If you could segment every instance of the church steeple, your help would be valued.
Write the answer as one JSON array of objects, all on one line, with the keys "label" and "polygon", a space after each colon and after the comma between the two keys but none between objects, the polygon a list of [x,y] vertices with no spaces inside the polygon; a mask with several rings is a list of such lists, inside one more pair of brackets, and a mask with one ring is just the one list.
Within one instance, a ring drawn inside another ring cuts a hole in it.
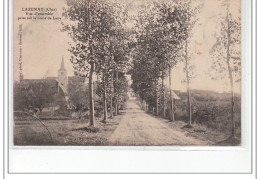
[{"label": "church steeple", "polygon": [[62,57],[61,65],[59,70],[58,71],[58,80],[59,86],[63,91],[66,95],[67,92],[68,86],[68,81],[67,72],[64,65],[64,58]]},{"label": "church steeple", "polygon": [[65,70],[64,61],[64,59],[62,55],[61,67],[60,65],[60,70]]}]

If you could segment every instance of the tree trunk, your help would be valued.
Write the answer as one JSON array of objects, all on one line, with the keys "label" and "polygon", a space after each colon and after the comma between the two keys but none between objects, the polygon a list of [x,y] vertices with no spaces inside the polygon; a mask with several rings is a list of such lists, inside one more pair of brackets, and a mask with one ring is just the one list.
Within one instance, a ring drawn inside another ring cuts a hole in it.
[{"label": "tree trunk", "polygon": [[106,123],[107,119],[107,102],[106,97],[107,99],[106,88],[106,80],[104,74],[103,77],[103,110],[104,114],[103,121],[104,122]]},{"label": "tree trunk", "polygon": [[[118,111],[118,105],[117,96],[115,98],[115,116],[119,115],[118,114],[119,109]],[[118,84],[118,72],[116,69],[116,88]],[[115,94],[117,95],[119,94]]]},{"label": "tree trunk", "polygon": [[155,84],[156,86],[156,116],[160,115],[159,114],[159,110],[158,97],[158,81],[157,79]]},{"label": "tree trunk", "polygon": [[234,97],[233,84],[233,80],[231,79],[233,79],[232,75],[232,71],[230,77],[231,91],[231,115],[232,129],[231,135],[234,136],[235,136],[235,127],[234,112]]},{"label": "tree trunk", "polygon": [[111,94],[110,105],[110,117],[113,118],[113,96]]},{"label": "tree trunk", "polygon": [[121,114],[120,113],[120,106],[121,105],[117,104],[117,115]]},{"label": "tree trunk", "polygon": [[234,90],[233,81],[233,77],[230,61],[230,43],[231,39],[230,34],[231,33],[230,30],[229,13],[229,11],[227,11],[227,64],[229,76],[230,82],[230,87],[231,93],[230,91],[231,103],[231,136],[234,137],[235,135],[235,129],[234,112]]},{"label": "tree trunk", "polygon": [[171,105],[170,108],[170,121],[174,121],[174,109],[173,111],[174,103],[172,93],[171,78],[171,68],[169,65],[169,82],[170,96]]},{"label": "tree trunk", "polygon": [[110,116],[112,119],[114,115],[113,112],[113,98],[115,93],[114,82],[114,69],[112,73],[111,86],[111,91],[112,95],[111,93],[110,104]]},{"label": "tree trunk", "polygon": [[[92,60],[90,63],[89,80],[89,100],[90,116],[90,124],[88,125],[93,126],[95,126],[95,119],[94,112],[95,114],[94,107],[94,102],[93,85],[93,75],[95,68],[95,64]],[[90,10],[88,12],[89,14],[89,29],[93,28],[91,26],[91,20],[92,22],[91,17]],[[92,47],[92,40],[90,40],[89,43],[90,47]],[[89,1],[88,4],[89,7],[88,8],[90,9],[91,3],[91,1]],[[90,53],[92,59],[92,48],[90,48]],[[89,36],[90,38],[90,33]]]},{"label": "tree trunk", "polygon": [[186,39],[185,46],[185,68],[186,70],[187,90],[188,99],[187,100],[188,104],[187,108],[188,108],[187,112],[188,110],[188,125],[191,125],[192,121],[191,105],[191,101],[190,86],[189,78],[188,59],[187,45],[187,41]]},{"label": "tree trunk", "polygon": [[95,126],[95,121],[94,110],[94,106],[93,91],[93,78],[94,68],[94,64],[92,61],[90,64],[91,68],[90,66],[89,79],[89,100],[90,116],[90,126]]},{"label": "tree trunk", "polygon": [[162,76],[162,83],[163,97],[163,117],[165,117],[165,95],[164,82],[164,76]]}]

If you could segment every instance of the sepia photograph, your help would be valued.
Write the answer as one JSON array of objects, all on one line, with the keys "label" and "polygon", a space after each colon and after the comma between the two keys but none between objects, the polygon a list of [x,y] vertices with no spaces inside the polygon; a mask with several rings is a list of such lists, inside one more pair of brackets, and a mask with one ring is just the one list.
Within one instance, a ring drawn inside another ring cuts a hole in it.
[{"label": "sepia photograph", "polygon": [[12,146],[241,146],[243,124],[241,116],[241,0],[55,0],[13,0],[13,77],[12,81],[13,117],[11,122],[12,134]]}]

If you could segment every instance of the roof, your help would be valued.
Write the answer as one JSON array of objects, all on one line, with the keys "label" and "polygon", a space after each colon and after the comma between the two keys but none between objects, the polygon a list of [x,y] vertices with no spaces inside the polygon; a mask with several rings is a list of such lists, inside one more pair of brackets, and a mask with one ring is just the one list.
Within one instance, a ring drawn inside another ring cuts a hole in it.
[{"label": "roof", "polygon": [[53,80],[57,81],[58,80],[57,77],[48,77],[44,79],[47,80]]},{"label": "roof", "polygon": [[47,77],[49,78],[39,79],[23,79],[23,81],[28,82],[48,82],[46,81],[51,82],[57,82],[56,78],[51,78]]},{"label": "roof", "polygon": [[174,91],[173,89],[172,91],[172,95],[173,99],[181,100],[179,99],[181,99]]},{"label": "roof", "polygon": [[70,76],[68,77],[68,81],[69,85],[71,83],[85,83],[86,78],[85,77],[75,76]]}]

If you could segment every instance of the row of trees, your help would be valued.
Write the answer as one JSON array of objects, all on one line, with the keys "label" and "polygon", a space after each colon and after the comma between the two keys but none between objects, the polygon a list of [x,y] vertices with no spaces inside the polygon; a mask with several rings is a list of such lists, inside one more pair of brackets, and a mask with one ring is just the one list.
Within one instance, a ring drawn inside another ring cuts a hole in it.
[{"label": "row of trees", "polygon": [[[136,28],[136,48],[132,72],[132,78],[133,82],[132,86],[134,90],[148,105],[150,111],[152,107],[156,109],[156,116],[159,112],[159,82],[162,90],[162,103],[161,105],[164,118],[166,109],[165,105],[166,101],[165,93],[166,91],[164,81],[167,76],[169,77],[169,90],[171,87],[171,70],[177,63],[181,61],[185,63],[185,68],[188,94],[190,94],[189,89],[189,82],[191,75],[190,59],[188,56],[187,44],[191,35],[191,31],[196,21],[196,15],[200,7],[192,8],[190,7],[189,3],[171,3],[167,4],[161,3],[154,3],[142,11],[138,14],[138,22]],[[170,90],[170,120],[174,121],[174,106],[172,90]],[[191,113],[190,104],[190,95],[188,95],[189,107],[189,114]],[[191,123],[191,114],[189,118],[189,123]]]},{"label": "row of trees", "polygon": [[[64,26],[63,30],[68,32],[74,41],[71,45],[70,51],[72,55],[71,60],[76,74],[85,77],[89,78],[89,87],[90,125],[94,125],[93,75],[96,74],[100,88],[99,92],[103,97],[104,123],[107,119],[107,109],[110,108],[111,116],[113,115],[112,109],[114,105],[116,115],[118,108],[118,101],[123,97],[126,92],[127,84],[125,74],[129,65],[129,54],[133,59],[131,73],[133,83],[132,87],[135,93],[139,95],[142,100],[146,102],[148,110],[155,109],[158,116],[160,107],[164,116],[166,115],[167,91],[169,91],[170,101],[170,119],[174,121],[174,105],[171,82],[171,70],[178,63],[184,63],[184,74],[187,87],[187,102],[188,124],[191,125],[192,121],[190,85],[190,81],[193,77],[195,67],[191,65],[191,52],[189,47],[190,41],[193,35],[192,30],[198,19],[198,14],[202,6],[200,5],[196,6],[190,1],[180,2],[174,1],[167,3],[151,3],[139,11],[136,21],[134,30],[134,42],[130,37],[133,33],[125,27],[128,18],[127,13],[127,9],[121,4],[108,2],[101,0],[67,0],[67,8],[63,15],[70,21],[64,21]],[[226,9],[225,14],[220,16],[221,27],[216,42],[211,51],[213,62],[212,68],[214,69],[213,77],[217,77],[218,72],[223,76],[228,77],[230,83],[231,99],[231,107],[232,135],[234,135],[234,83],[236,74],[240,74],[240,51],[238,47],[240,44],[240,19],[234,18],[229,11],[229,2],[224,0],[222,6]],[[165,77],[169,77],[169,88],[167,89],[165,83]],[[110,107],[106,107],[109,102]]]},{"label": "row of trees", "polygon": [[[89,94],[90,126],[95,126],[94,93],[93,84],[94,76],[97,76],[97,84],[98,86],[97,93],[102,94],[103,104],[103,122],[106,122],[108,117],[107,113],[107,109],[110,108],[111,117],[119,112],[119,105],[123,103],[126,99],[127,86],[127,82],[125,74],[129,65],[128,64],[128,54],[129,50],[128,45],[128,39],[129,33],[124,26],[124,22],[127,15],[127,11],[117,3],[107,3],[106,1],[98,0],[91,0],[87,1],[83,0],[67,0],[67,8],[63,14],[69,21],[63,22],[63,30],[68,32],[75,43],[70,44],[71,48],[68,50],[72,53],[71,60],[74,68],[75,74],[89,79],[88,96]],[[113,113],[113,108],[116,111]],[[107,106],[109,102],[110,107]]]},{"label": "row of trees", "polygon": [[[200,5],[195,6],[190,0],[185,3],[175,1],[170,3],[154,3],[147,6],[138,14],[137,24],[135,29],[136,33],[136,47],[133,64],[133,69],[131,70],[133,83],[132,88],[148,106],[148,110],[155,110],[156,115],[158,115],[161,107],[163,116],[165,116],[165,106],[167,102],[165,100],[165,91],[170,91],[170,120],[174,120],[174,115],[171,79],[171,69],[178,63],[184,63],[184,75],[187,86],[187,108],[188,118],[187,123],[191,126],[192,118],[190,84],[191,79],[194,78],[194,73],[195,67],[191,65],[191,51],[189,47],[190,40],[193,35],[192,30],[198,19],[198,14],[202,6]],[[213,61],[211,70],[212,79],[221,78],[228,78],[230,86],[230,98],[231,104],[230,110],[232,126],[232,136],[234,136],[235,125],[234,118],[234,81],[239,80],[240,74],[240,19],[231,15],[228,1],[223,1],[222,5],[224,14],[220,15],[219,19],[221,23],[220,32],[217,37],[215,44],[210,52]],[[164,79],[168,76],[169,80],[169,89],[165,88]]]}]

